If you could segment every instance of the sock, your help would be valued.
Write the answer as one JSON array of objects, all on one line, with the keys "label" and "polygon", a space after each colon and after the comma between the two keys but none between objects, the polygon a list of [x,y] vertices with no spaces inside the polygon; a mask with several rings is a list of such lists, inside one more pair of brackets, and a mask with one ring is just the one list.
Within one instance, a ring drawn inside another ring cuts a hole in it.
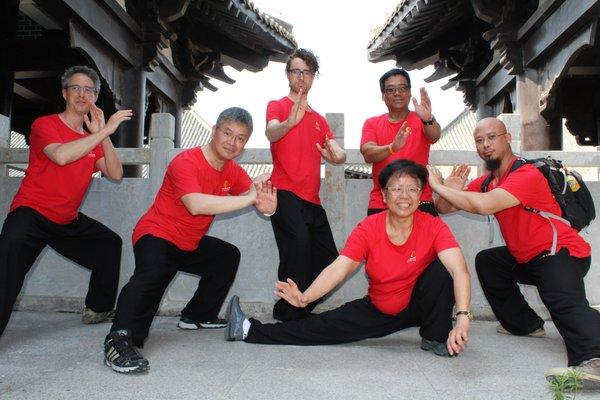
[{"label": "sock", "polygon": [[251,325],[250,321],[246,318],[245,320],[244,318],[242,329],[243,327],[243,339],[246,339],[247,336]]}]

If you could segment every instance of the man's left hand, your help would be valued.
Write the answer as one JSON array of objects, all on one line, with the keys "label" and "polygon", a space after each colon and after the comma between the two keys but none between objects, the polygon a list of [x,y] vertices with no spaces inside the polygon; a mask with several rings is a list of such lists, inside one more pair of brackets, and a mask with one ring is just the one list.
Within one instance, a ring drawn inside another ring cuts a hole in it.
[{"label": "man's left hand", "polygon": [[431,101],[425,88],[423,86],[420,90],[420,102],[417,102],[417,100],[414,96],[412,100],[415,111],[422,121],[427,121],[431,120],[432,116],[432,110]]},{"label": "man's left hand", "polygon": [[345,153],[344,151],[335,140],[336,139],[330,138],[332,139],[326,139],[323,146],[316,142],[317,149],[321,153],[322,157],[336,164],[344,163],[345,159]]},{"label": "man's left hand", "polygon": [[447,348],[450,355],[455,356],[465,350],[468,340],[468,332],[470,328],[470,321],[467,316],[463,315],[459,315],[455,326],[450,332],[448,336],[447,344]]}]

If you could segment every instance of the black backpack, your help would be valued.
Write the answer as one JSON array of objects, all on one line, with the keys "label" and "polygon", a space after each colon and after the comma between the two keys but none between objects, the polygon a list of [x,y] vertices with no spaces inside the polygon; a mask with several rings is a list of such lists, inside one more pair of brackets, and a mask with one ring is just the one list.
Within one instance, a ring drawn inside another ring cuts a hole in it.
[{"label": "black backpack", "polygon": [[[561,220],[569,225],[578,231],[588,226],[596,216],[594,203],[590,192],[580,174],[573,170],[567,171],[559,160],[549,157],[529,160],[521,158],[517,159],[510,168],[510,172],[514,171],[522,166],[526,164],[533,164],[542,174],[546,179],[553,195],[561,209],[562,215],[558,216],[548,212],[524,206],[525,210],[536,213],[550,221],[550,218]],[[481,186],[482,192],[486,192],[492,177],[491,173],[483,182]],[[556,231],[554,225],[552,224],[554,234],[552,254],[554,254],[556,245]]]}]

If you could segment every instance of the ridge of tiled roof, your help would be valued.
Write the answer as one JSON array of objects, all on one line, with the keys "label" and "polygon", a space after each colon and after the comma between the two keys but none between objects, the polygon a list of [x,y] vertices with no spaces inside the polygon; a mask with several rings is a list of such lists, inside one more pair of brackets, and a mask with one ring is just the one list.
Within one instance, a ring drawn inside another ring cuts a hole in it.
[{"label": "ridge of tiled roof", "polygon": [[286,39],[296,47],[298,46],[296,39],[293,36],[290,30],[284,26],[282,21],[266,13],[260,11],[258,7],[250,0],[242,0],[246,7],[255,13],[259,18],[262,21],[270,28]]},{"label": "ridge of tiled roof", "polygon": [[405,6],[410,0],[401,0],[397,5],[393,11],[389,14],[386,20],[382,25],[375,29],[374,28],[373,34],[371,38],[368,43],[367,47],[370,47],[378,38],[392,23],[398,16],[398,14],[402,11]]}]

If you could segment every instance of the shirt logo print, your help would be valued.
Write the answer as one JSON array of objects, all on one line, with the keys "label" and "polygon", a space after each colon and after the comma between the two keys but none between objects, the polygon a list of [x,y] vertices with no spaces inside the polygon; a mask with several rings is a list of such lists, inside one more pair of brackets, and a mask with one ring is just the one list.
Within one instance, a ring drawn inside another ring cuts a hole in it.
[{"label": "shirt logo print", "polygon": [[408,257],[407,262],[416,262],[417,260],[416,256],[416,252],[414,249],[410,254],[409,259]]},{"label": "shirt logo print", "polygon": [[223,183],[223,186],[221,188],[221,192],[223,193],[227,193],[229,192],[231,188],[230,184],[226,179]]},{"label": "shirt logo print", "polygon": [[91,152],[87,154],[87,157],[95,158],[96,156],[94,152]]},{"label": "shirt logo print", "polygon": [[320,132],[321,130],[321,129],[320,125],[318,121],[315,121],[315,127],[314,125],[315,130],[316,130]]}]

